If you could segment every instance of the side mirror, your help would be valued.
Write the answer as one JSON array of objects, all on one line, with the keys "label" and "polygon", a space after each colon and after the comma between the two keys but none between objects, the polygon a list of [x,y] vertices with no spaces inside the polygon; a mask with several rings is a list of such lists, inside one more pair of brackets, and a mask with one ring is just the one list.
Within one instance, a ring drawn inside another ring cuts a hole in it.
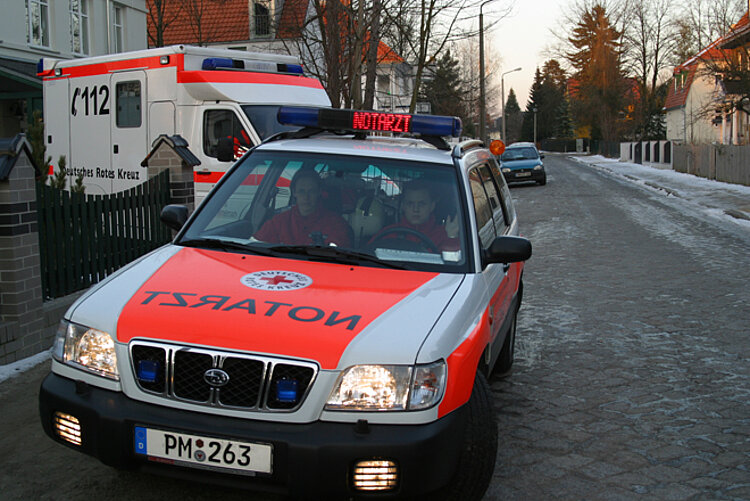
[{"label": "side mirror", "polygon": [[544,159],[545,157],[546,156],[542,153],[540,153],[539,157],[541,158],[539,159]]},{"label": "side mirror", "polygon": [[485,251],[484,260],[487,263],[509,263],[526,261],[532,256],[532,246],[530,241],[525,238],[510,236],[501,236],[495,238],[489,248]]},{"label": "side mirror", "polygon": [[163,208],[160,214],[160,220],[172,230],[179,231],[184,225],[188,217],[188,208],[183,205],[170,204]]},{"label": "side mirror", "polygon": [[217,144],[217,148],[216,151],[217,155],[217,159],[222,162],[232,162],[234,159],[234,147],[232,138],[225,137],[220,139]]}]

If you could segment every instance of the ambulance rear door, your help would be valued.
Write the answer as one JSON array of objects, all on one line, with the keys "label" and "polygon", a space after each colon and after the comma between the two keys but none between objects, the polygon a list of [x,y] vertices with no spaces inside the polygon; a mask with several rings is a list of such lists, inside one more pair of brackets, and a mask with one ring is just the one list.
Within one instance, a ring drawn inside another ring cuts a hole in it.
[{"label": "ambulance rear door", "polygon": [[147,89],[146,72],[141,70],[112,73],[110,83],[113,105],[113,116],[111,122],[111,160],[113,191],[117,192],[129,189],[147,180],[147,168],[140,165],[149,152],[148,136],[147,103]]},{"label": "ambulance rear door", "polygon": [[[70,122],[70,157],[66,159],[68,168],[85,173],[86,194],[104,194],[111,193],[114,174],[111,168],[110,118],[113,110],[113,98],[109,84],[110,74],[98,74],[89,76],[69,78],[67,110]],[[59,134],[52,138],[53,144],[60,139]],[[56,166],[58,158],[52,158]],[[74,178],[70,180],[71,184],[75,182]]]}]

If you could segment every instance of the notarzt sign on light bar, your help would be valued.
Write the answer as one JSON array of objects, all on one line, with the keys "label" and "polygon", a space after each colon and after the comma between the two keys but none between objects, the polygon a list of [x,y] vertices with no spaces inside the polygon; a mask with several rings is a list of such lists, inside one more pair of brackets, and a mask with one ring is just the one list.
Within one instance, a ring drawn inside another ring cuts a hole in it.
[{"label": "notarzt sign on light bar", "polygon": [[396,132],[410,132],[412,115],[404,114],[383,113],[373,112],[354,112],[352,119],[352,128],[355,130],[366,130]]}]

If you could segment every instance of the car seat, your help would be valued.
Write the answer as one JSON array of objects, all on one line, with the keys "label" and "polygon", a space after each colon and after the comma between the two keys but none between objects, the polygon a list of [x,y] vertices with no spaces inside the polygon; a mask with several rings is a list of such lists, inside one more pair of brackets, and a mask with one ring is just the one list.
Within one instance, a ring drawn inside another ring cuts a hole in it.
[{"label": "car seat", "polygon": [[370,238],[383,228],[385,220],[385,211],[382,202],[373,195],[367,195],[359,198],[353,211],[350,217],[350,225],[353,231],[355,245],[360,245],[367,242]]}]

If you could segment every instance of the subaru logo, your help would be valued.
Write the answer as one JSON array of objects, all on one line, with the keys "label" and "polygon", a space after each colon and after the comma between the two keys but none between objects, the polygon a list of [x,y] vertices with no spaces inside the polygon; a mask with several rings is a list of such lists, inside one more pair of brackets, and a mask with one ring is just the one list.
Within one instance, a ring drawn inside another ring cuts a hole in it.
[{"label": "subaru logo", "polygon": [[213,387],[222,387],[226,385],[229,381],[229,375],[221,369],[213,368],[206,371],[203,377],[206,383]]}]

